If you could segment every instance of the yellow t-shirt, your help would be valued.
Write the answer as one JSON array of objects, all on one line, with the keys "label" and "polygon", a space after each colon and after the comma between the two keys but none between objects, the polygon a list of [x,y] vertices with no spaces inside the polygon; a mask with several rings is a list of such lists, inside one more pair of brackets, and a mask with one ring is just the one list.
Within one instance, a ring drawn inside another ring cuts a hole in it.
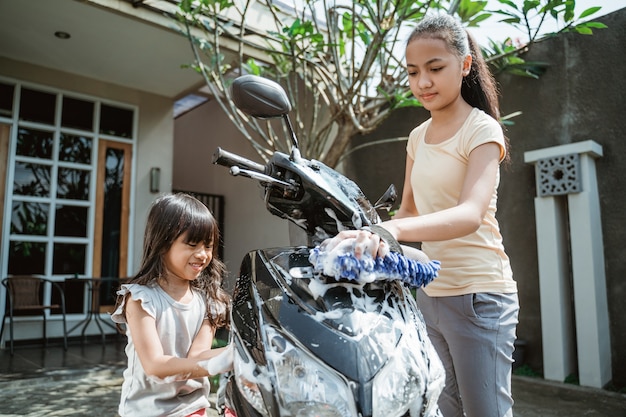
[{"label": "yellow t-shirt", "polygon": [[[465,176],[469,155],[478,146],[493,141],[501,146],[501,161],[506,156],[505,142],[502,129],[498,122],[481,110],[474,108],[460,129],[454,136],[439,144],[428,144],[424,142],[425,133],[431,122],[430,118],[410,133],[407,148],[408,156],[414,160],[411,178],[415,203],[420,215],[437,212],[457,205]],[[517,293],[517,285],[513,279],[509,259],[505,252],[496,216],[497,190],[500,179],[499,171],[489,206],[478,231],[459,238],[443,241],[422,242],[422,249],[430,258],[441,262],[441,269],[437,278],[423,289],[430,296],[454,296],[478,292]]]}]

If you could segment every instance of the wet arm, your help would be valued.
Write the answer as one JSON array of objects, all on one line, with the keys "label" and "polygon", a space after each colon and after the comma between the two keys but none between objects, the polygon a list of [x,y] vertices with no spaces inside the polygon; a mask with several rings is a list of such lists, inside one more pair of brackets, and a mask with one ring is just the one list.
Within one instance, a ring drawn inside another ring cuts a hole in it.
[{"label": "wet arm", "polygon": [[156,329],[155,319],[148,314],[141,306],[140,300],[127,299],[126,314],[128,324],[138,356],[147,375],[163,379],[182,380],[210,376],[205,364],[207,359],[220,353],[222,349],[211,350],[205,348],[212,345],[213,331],[206,319],[190,350],[190,355],[186,358],[181,358],[165,354]]}]

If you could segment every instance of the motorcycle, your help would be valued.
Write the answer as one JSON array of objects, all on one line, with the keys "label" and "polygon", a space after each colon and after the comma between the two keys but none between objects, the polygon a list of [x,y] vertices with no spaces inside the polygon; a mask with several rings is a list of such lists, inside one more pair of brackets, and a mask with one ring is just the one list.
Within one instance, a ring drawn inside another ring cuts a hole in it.
[{"label": "motorcycle", "polygon": [[297,139],[288,116],[292,106],[279,83],[253,75],[245,75],[234,80],[231,90],[234,103],[243,112],[258,119],[282,118],[291,137],[292,148],[289,154],[275,152],[266,164],[260,164],[220,148],[214,154],[213,162],[229,168],[232,175],[246,177],[257,181],[262,185],[265,204],[270,213],[289,220],[306,232],[308,243],[304,246],[265,248],[251,251],[243,259],[233,292],[230,341],[233,346],[233,367],[223,390],[224,414],[237,417],[280,416],[365,417],[440,416],[437,401],[444,384],[444,369],[427,336],[425,324],[411,291],[411,286],[425,285],[436,276],[439,263],[426,259],[422,251],[416,259],[393,252],[384,259],[356,259],[347,251],[339,256],[330,256],[318,245],[341,231],[375,226],[382,221],[377,210],[391,207],[396,195],[393,185],[378,202],[372,205],[355,183],[319,161],[306,159],[301,156]]}]

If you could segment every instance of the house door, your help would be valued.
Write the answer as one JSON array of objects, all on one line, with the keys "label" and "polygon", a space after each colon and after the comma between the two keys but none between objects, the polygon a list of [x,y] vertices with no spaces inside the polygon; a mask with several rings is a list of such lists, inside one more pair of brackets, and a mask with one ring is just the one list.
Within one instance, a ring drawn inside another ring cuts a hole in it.
[{"label": "house door", "polygon": [[[132,158],[132,145],[115,141],[101,140],[99,144],[98,154],[95,213],[93,257],[93,277],[125,277],[127,273],[130,194],[131,162]],[[110,312],[112,307],[115,303],[115,295],[116,283],[106,282],[102,284],[99,296],[100,310]]]},{"label": "house door", "polygon": [[93,276],[102,277],[122,277],[126,276],[128,256],[128,227],[130,200],[130,182],[132,151],[132,144],[101,140],[99,144],[95,214],[96,220],[94,227]]}]

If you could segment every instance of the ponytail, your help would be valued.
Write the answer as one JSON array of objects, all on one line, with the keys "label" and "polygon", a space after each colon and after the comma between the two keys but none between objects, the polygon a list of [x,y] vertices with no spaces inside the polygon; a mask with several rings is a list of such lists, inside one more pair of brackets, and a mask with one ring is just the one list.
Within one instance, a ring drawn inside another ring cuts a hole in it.
[{"label": "ponytail", "polygon": [[498,101],[498,93],[495,80],[488,67],[477,44],[471,35],[466,32],[468,40],[470,52],[472,57],[472,64],[468,75],[463,78],[461,89],[462,96],[467,103],[482,110],[498,121],[500,116]]}]

